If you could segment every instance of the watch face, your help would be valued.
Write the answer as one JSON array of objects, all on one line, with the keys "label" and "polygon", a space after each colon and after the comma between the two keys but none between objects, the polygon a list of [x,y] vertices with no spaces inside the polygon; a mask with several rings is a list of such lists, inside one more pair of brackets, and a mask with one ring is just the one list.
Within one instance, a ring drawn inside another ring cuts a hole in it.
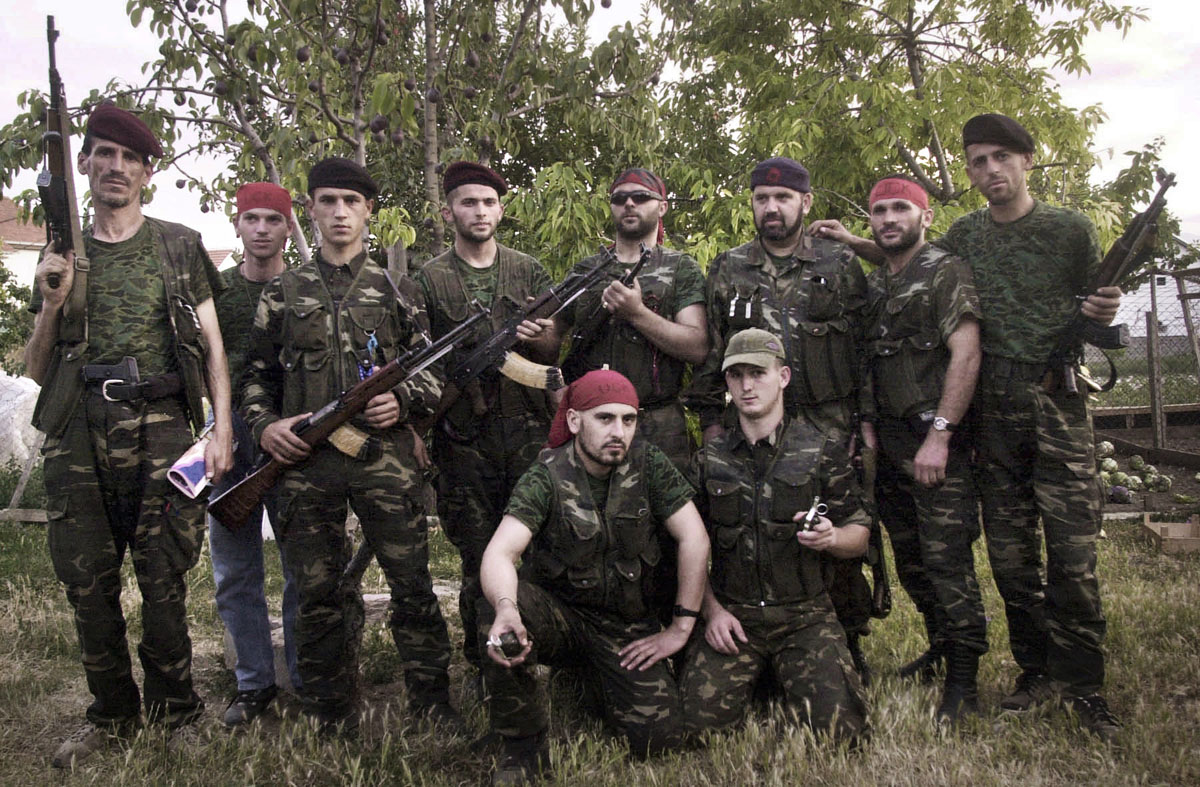
[{"label": "watch face", "polygon": [[949,423],[946,417],[936,416],[933,421],[933,428],[938,431],[943,431],[947,430]]}]

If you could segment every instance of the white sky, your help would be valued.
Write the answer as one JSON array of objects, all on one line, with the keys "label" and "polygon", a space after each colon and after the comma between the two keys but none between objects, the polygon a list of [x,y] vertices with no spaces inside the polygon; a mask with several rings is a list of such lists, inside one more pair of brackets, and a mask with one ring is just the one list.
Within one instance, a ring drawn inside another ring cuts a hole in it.
[{"label": "white sky", "polygon": [[[1200,117],[1200,93],[1193,82],[1200,71],[1200,14],[1191,0],[1133,0],[1150,14],[1148,21],[1136,25],[1126,39],[1109,32],[1089,36],[1084,47],[1093,72],[1081,78],[1062,78],[1061,91],[1069,105],[1080,107],[1100,102],[1109,117],[1095,135],[1095,146],[1108,163],[1096,179],[1111,179],[1125,162],[1120,155],[1160,135],[1166,139],[1163,163],[1177,174],[1179,183],[1169,196],[1171,210],[1180,217],[1187,237],[1200,236],[1200,146],[1189,144],[1188,125]],[[125,14],[125,0],[26,0],[8,5],[0,19],[0,48],[8,65],[0,70],[0,118],[6,121],[17,113],[16,94],[32,86],[46,87],[45,16],[54,13],[59,31],[58,62],[69,100],[75,102],[93,88],[101,88],[111,74],[137,83],[142,63],[155,58],[159,41],[145,28],[132,29]],[[209,249],[233,248],[238,244],[226,217],[218,211],[202,215],[196,193],[175,189],[176,172],[157,174],[158,193],[147,212],[190,225],[202,232]],[[624,3],[615,3],[612,9],[597,8],[592,27],[603,30],[637,14]],[[6,196],[32,186],[35,173],[25,173]]]}]

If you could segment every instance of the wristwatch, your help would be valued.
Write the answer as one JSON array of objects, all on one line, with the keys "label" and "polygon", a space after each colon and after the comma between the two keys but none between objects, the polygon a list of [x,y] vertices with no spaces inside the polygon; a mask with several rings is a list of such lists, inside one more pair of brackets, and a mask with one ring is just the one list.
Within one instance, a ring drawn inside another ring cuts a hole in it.
[{"label": "wristwatch", "polygon": [[932,422],[932,428],[936,431],[945,431],[952,432],[957,429],[958,425],[950,422],[945,417],[939,416],[935,416]]},{"label": "wristwatch", "polygon": [[673,617],[689,617],[698,618],[700,614],[699,611],[690,610],[680,605],[675,605],[673,609]]}]

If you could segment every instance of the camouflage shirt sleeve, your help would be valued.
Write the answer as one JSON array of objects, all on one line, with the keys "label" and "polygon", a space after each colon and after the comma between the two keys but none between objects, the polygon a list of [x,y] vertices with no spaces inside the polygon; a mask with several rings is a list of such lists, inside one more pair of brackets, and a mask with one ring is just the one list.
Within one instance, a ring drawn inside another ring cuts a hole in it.
[{"label": "camouflage shirt sleeve", "polygon": [[551,503],[553,498],[550,471],[542,461],[535,461],[521,477],[514,487],[504,513],[519,519],[534,535],[538,533],[549,517]]},{"label": "camouflage shirt sleeve", "polygon": [[704,275],[697,261],[689,255],[683,255],[676,269],[675,279],[673,313],[677,314],[690,305],[706,303],[705,282]]},{"label": "camouflage shirt sleeve", "polygon": [[828,505],[828,517],[835,526],[840,527],[855,524],[870,528],[872,523],[865,507],[862,489],[851,466],[847,448],[838,441],[826,439],[819,471],[822,484],[822,501]]},{"label": "camouflage shirt sleeve", "polygon": [[[436,410],[442,392],[444,376],[441,365],[434,363],[394,388],[401,402],[401,420],[414,420],[433,414]],[[402,352],[422,348],[430,342],[430,325],[421,288],[405,274],[396,283],[402,297],[395,301],[400,312],[400,323],[411,327],[406,347],[397,349]]]},{"label": "camouflage shirt sleeve", "polygon": [[654,518],[660,522],[664,521],[680,509],[695,496],[695,488],[662,451],[652,444],[647,444],[647,461],[646,470],[648,474],[651,510]]},{"label": "camouflage shirt sleeve", "polygon": [[729,297],[729,284],[724,279],[723,270],[727,252],[716,257],[710,265],[705,288],[706,317],[710,344],[710,351],[703,364],[694,369],[692,381],[683,398],[685,404],[699,415],[701,429],[717,424],[724,409],[726,388],[720,364],[725,352],[726,315]]},{"label": "camouflage shirt sleeve", "polygon": [[284,371],[279,359],[282,347],[281,334],[285,312],[285,300],[280,276],[275,277],[264,289],[258,303],[249,341],[241,384],[242,414],[251,429],[256,445],[260,445],[263,431],[268,426],[281,418]]},{"label": "camouflage shirt sleeve", "polygon": [[943,259],[936,272],[932,284],[935,310],[939,320],[939,331],[944,343],[953,334],[964,317],[974,317],[977,321],[982,315],[972,273],[969,267],[961,258],[951,256]]}]

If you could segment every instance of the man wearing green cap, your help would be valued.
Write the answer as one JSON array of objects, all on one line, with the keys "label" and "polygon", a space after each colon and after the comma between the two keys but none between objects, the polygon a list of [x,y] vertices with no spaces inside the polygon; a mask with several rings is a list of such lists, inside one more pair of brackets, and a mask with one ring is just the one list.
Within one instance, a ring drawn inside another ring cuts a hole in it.
[{"label": "man wearing green cap", "polygon": [[708,528],[712,550],[712,568],[701,611],[705,636],[689,645],[681,682],[685,723],[691,731],[734,724],[744,716],[756,680],[765,670],[773,672],[781,684],[789,707],[817,732],[851,739],[866,728],[866,711],[860,684],[822,574],[822,554],[851,559],[865,553],[871,524],[843,442],[784,410],[784,392],[793,379],[782,340],[765,330],[750,328],[731,336],[721,366],[737,417],[731,429],[706,442],[698,455],[699,491],[696,500]]}]

